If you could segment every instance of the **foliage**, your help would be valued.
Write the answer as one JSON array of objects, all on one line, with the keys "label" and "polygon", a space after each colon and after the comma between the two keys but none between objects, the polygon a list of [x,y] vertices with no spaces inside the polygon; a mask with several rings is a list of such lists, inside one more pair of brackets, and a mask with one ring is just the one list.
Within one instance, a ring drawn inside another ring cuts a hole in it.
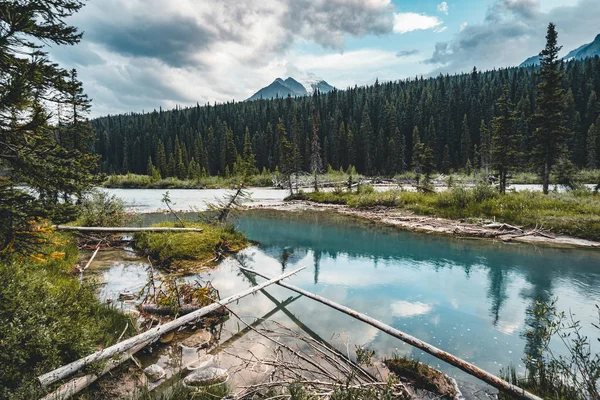
[{"label": "foliage", "polygon": [[46,240],[39,253],[26,258],[13,255],[5,262],[0,263],[0,318],[3,322],[0,326],[0,398],[23,399],[39,398],[41,394],[36,376],[84,356],[96,350],[100,346],[113,345],[128,325],[124,337],[131,335],[134,326],[125,315],[97,300],[93,286],[79,281],[70,271],[77,260],[78,251],[68,235],[47,232],[39,236]]},{"label": "foliage", "polygon": [[503,94],[498,101],[499,115],[492,120],[492,126],[493,128],[491,154],[493,167],[498,171],[499,179],[499,191],[503,194],[506,192],[508,172],[517,159],[519,144],[518,135],[516,134],[515,123],[517,119],[512,102],[510,102],[508,85],[505,85]]},{"label": "foliage", "polygon": [[[282,128],[288,141],[297,151],[297,165],[302,172],[312,173],[311,165],[318,147],[322,166],[346,170],[353,164],[359,174],[392,176],[406,172],[418,152],[427,147],[431,149],[433,167],[437,172],[464,171],[469,161],[473,169],[481,168],[489,172],[490,162],[492,119],[501,115],[496,101],[502,96],[504,86],[508,85],[508,97],[514,105],[515,117],[514,131],[523,139],[518,143],[522,154],[511,166],[511,172],[540,172],[532,164],[535,144],[534,133],[540,125],[530,117],[539,112],[536,100],[537,86],[541,78],[533,68],[510,68],[482,72],[475,70],[470,73],[396,81],[297,98],[262,100],[180,108],[170,111],[159,110],[143,114],[132,113],[104,117],[92,121],[99,135],[96,150],[102,157],[103,172],[146,174],[148,156],[156,166],[166,164],[174,150],[177,136],[182,151],[184,167],[188,167],[192,159],[205,170],[207,176],[225,176],[220,148],[224,141],[231,145],[230,132],[238,155],[242,153],[248,131],[258,170],[281,171],[286,159],[281,157]],[[579,168],[587,166],[588,129],[598,118],[597,101],[590,101],[600,90],[600,58],[590,58],[585,60],[562,62],[558,66],[565,76],[561,84],[564,89],[567,108],[562,114],[568,129],[574,132],[568,143],[571,161]],[[415,146],[412,134],[416,126],[421,146]],[[166,165],[161,178],[176,176]],[[600,155],[600,142],[596,139],[595,144],[595,153]],[[125,156],[129,167],[126,172],[122,167]],[[317,123],[311,122],[314,108]],[[318,141],[311,140],[316,131]]]},{"label": "foliage", "polygon": [[363,194],[349,193],[337,194],[333,192],[305,193],[303,199],[334,204],[344,204],[356,208],[368,208],[382,206],[399,208],[423,215],[433,215],[448,219],[478,218],[495,219],[506,223],[528,227],[542,226],[556,233],[594,240],[600,240],[600,194],[585,190],[579,190],[562,193],[551,192],[547,197],[540,192],[511,192],[501,195],[489,185],[482,183],[473,188],[458,187],[438,193],[417,193],[399,190]]},{"label": "foliage", "polygon": [[[202,232],[141,232],[134,235],[137,250],[143,254],[149,256],[162,267],[177,270],[183,270],[210,265],[219,259],[221,254],[225,252],[231,252],[240,250],[248,245],[248,240],[240,233],[230,226],[213,225],[202,223],[188,223],[187,227],[204,229]],[[165,222],[154,226],[172,227],[177,226],[177,223]]]},{"label": "foliage", "polygon": [[[518,377],[513,367],[504,372],[508,380],[525,388],[547,399],[560,400],[565,399],[574,400],[595,399],[600,398],[600,353],[593,353],[591,339],[584,335],[582,326],[571,312],[568,316],[563,312],[558,312],[555,307],[556,300],[550,303],[537,302],[534,308],[528,311],[533,321],[532,327],[526,333],[526,337],[530,342],[535,343],[536,352],[525,357],[524,361],[526,365],[527,372],[525,377]],[[566,351],[565,355],[557,354],[556,349],[550,350],[550,341],[558,341],[563,345]],[[597,304],[598,322],[592,325],[596,330],[600,330],[600,309]],[[504,394],[502,398],[511,398]],[[596,336],[596,342],[600,341]]]},{"label": "foliage", "polygon": [[[43,49],[45,44],[64,45],[75,45],[82,37],[76,28],[65,23],[66,19],[80,10],[84,3],[80,0],[58,0],[50,2],[30,1],[12,1],[0,3],[0,19],[2,28],[0,32],[0,120],[0,161],[2,200],[0,227],[0,250],[13,245],[17,237],[15,233],[27,226],[30,219],[38,217],[52,218],[57,223],[72,216],[72,196],[80,198],[85,191],[103,178],[92,175],[97,163],[98,157],[91,155],[93,132],[86,119],[89,108],[89,100],[84,94],[75,70],[67,71],[49,61]],[[64,111],[60,118],[54,120],[50,108]],[[19,185],[26,185],[33,193],[27,193]]]},{"label": "foliage", "polygon": [[100,190],[95,190],[86,195],[79,209],[79,214],[77,219],[74,224],[80,226],[103,227],[114,227],[125,226],[133,220],[133,215],[127,212],[122,200],[116,196]]},{"label": "foliage", "polygon": [[[557,56],[562,47],[557,45],[558,36],[554,24],[550,23],[548,27],[545,47],[540,53],[540,63],[541,67],[538,76],[540,82],[537,86],[537,95],[536,99],[537,109],[532,118],[536,126],[533,137],[535,141],[535,147],[533,153],[533,161],[541,175],[544,194],[548,194],[549,178],[552,168],[560,158],[568,153],[567,141],[571,133],[567,125],[567,111],[568,105],[567,94],[563,86],[565,78],[562,68],[562,60]],[[579,162],[585,163],[585,159]]]}]

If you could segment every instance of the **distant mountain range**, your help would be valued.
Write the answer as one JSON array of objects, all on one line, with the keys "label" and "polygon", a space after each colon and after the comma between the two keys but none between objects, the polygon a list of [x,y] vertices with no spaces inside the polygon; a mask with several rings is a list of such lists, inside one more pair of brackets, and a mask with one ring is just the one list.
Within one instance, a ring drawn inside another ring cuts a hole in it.
[{"label": "distant mountain range", "polygon": [[[571,51],[562,59],[568,61],[575,59],[576,60],[584,59],[589,57],[600,56],[600,34],[596,36],[593,42],[583,45],[578,48]],[[540,55],[536,55],[529,58],[519,65],[521,67],[525,67],[533,65],[539,65],[540,61]]]},{"label": "distant mountain range", "polygon": [[285,98],[289,95],[293,97],[310,95],[317,90],[322,93],[326,93],[331,91],[335,88],[323,80],[318,78],[307,79],[302,84],[290,76],[285,80],[278,78],[269,85],[261,89],[249,98],[246,100],[250,101],[260,99],[271,99],[276,97]]}]

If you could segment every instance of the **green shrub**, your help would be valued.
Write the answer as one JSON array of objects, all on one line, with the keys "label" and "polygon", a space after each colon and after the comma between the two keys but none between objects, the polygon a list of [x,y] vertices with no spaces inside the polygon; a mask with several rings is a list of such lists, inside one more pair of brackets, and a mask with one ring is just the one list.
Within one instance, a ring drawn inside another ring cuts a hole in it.
[{"label": "green shrub", "polygon": [[76,246],[68,240],[67,236],[56,234],[46,239],[51,244],[40,250],[40,258],[36,254],[25,260],[11,258],[0,261],[0,359],[0,399],[28,399],[39,398],[42,394],[36,376],[78,359],[97,350],[98,346],[114,345],[126,326],[130,326],[124,337],[133,334],[133,325],[125,315],[99,302],[91,285],[80,282],[77,276],[71,274],[72,266],[77,262],[78,252]]},{"label": "green shrub", "polygon": [[114,195],[111,195],[103,191],[93,191],[85,198],[81,205],[79,214],[75,224],[81,226],[104,227],[113,227],[124,226],[132,221],[133,215],[127,212],[122,200]]}]

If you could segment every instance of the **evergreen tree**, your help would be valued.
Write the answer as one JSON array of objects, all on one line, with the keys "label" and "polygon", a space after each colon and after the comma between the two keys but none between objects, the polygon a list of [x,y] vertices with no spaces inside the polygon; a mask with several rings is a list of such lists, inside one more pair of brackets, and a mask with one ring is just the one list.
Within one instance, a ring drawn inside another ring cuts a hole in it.
[{"label": "evergreen tree", "polygon": [[162,177],[165,178],[168,176],[168,166],[163,142],[159,139],[157,150],[157,167]]},{"label": "evergreen tree", "polygon": [[422,165],[421,163],[423,158],[424,146],[421,142],[418,127],[414,126],[412,137],[413,144],[412,153],[412,167],[415,173],[422,173]]},{"label": "evergreen tree", "polygon": [[557,34],[554,23],[549,23],[546,38],[547,42],[545,48],[540,54],[540,60],[539,83],[537,89],[537,111],[534,117],[534,121],[536,125],[535,135],[536,145],[533,160],[541,174],[544,194],[548,194],[551,170],[561,156],[567,152],[566,144],[570,133],[566,126],[566,95],[563,86],[564,75],[561,66],[562,60],[558,58],[558,54],[562,47],[557,45]]},{"label": "evergreen tree", "polygon": [[446,174],[450,172],[451,166],[450,152],[448,144],[447,143],[444,147],[443,152],[441,164],[441,171]]},{"label": "evergreen tree", "polygon": [[597,143],[597,129],[595,125],[596,124],[592,124],[588,130],[587,141],[587,168],[592,169],[597,169],[597,155],[596,151]]},{"label": "evergreen tree", "polygon": [[488,169],[490,165],[491,161],[491,137],[485,120],[481,120],[480,129],[479,127],[480,137],[480,164],[481,168],[485,170],[486,174],[489,172]]},{"label": "evergreen tree", "polygon": [[466,166],[467,161],[471,159],[471,138],[468,126],[468,122],[467,115],[465,114],[462,121],[461,130],[461,162],[462,166]]},{"label": "evergreen tree", "polygon": [[225,127],[225,134],[221,148],[221,165],[222,171],[228,170],[231,171],[236,161],[238,156],[237,151],[234,140],[232,131],[229,127]]},{"label": "evergreen tree", "polygon": [[318,173],[321,172],[322,166],[322,162],[320,154],[321,153],[319,141],[318,130],[318,125],[315,108],[313,108],[312,115],[312,131],[311,154],[311,171],[313,175],[314,179],[314,191],[317,192],[318,190]]},{"label": "evergreen tree", "polygon": [[[86,119],[90,101],[85,96],[74,72],[70,73],[49,61],[44,50],[45,44],[72,45],[78,43],[82,36],[76,28],[67,24],[67,19],[80,10],[85,2],[72,0],[55,0],[51,2],[43,1],[5,1],[0,3],[0,139],[2,148],[0,152],[0,229],[0,257],[3,251],[37,250],[31,247],[30,222],[38,218],[51,218],[58,224],[72,216],[71,196],[81,197],[83,193],[104,178],[91,175],[97,165],[97,158],[91,155],[89,147],[91,131]],[[51,111],[59,108],[72,110],[73,114],[65,122],[52,126]],[[37,193],[35,197],[22,189],[23,184]],[[61,144],[61,136],[69,136],[69,143]]]},{"label": "evergreen tree", "polygon": [[492,164],[499,176],[499,189],[500,193],[504,194],[507,186],[507,177],[510,169],[517,157],[518,147],[519,142],[515,130],[515,124],[516,118],[514,109],[509,97],[509,92],[508,85],[505,85],[503,95],[499,98],[498,103],[499,115],[492,120],[492,146],[491,150]]},{"label": "evergreen tree", "polygon": [[243,173],[249,176],[258,174],[259,172],[256,166],[256,160],[249,131],[247,127],[244,136],[243,161],[245,164],[246,171]]},{"label": "evergreen tree", "polygon": [[290,195],[293,195],[292,175],[297,172],[297,168],[298,150],[296,145],[289,140],[284,126],[282,120],[278,121],[277,130],[279,138],[279,153],[280,165],[279,170],[286,178],[288,185],[289,185]]}]

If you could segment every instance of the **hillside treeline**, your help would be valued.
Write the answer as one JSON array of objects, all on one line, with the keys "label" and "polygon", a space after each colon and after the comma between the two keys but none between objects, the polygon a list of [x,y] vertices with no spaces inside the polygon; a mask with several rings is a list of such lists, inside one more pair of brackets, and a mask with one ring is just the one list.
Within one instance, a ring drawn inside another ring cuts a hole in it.
[{"label": "hillside treeline", "polygon": [[[516,154],[511,166],[511,170],[533,170],[536,122],[536,94],[540,76],[533,67],[466,73],[381,83],[365,87],[356,87],[306,97],[238,102],[154,111],[149,113],[133,113],[103,117],[91,121],[97,133],[96,150],[101,157],[101,170],[108,173],[148,173],[150,164],[164,177],[193,178],[200,175],[220,175],[233,174],[237,157],[244,153],[244,136],[248,132],[258,169],[273,171],[283,163],[280,143],[284,134],[293,145],[293,162],[298,170],[311,171],[311,149],[319,148],[323,166],[346,170],[352,164],[359,173],[370,175],[392,175],[419,167],[420,153],[425,148],[431,151],[433,168],[439,172],[492,166],[493,119],[501,114],[501,98],[506,87],[512,108],[512,115],[509,134],[518,142]],[[596,58],[559,64],[565,78],[560,81],[566,93],[566,127],[569,131],[568,146],[570,160],[580,168],[597,168],[600,148],[596,126],[600,125],[600,58]],[[312,146],[313,120],[316,121],[319,146]]]}]

